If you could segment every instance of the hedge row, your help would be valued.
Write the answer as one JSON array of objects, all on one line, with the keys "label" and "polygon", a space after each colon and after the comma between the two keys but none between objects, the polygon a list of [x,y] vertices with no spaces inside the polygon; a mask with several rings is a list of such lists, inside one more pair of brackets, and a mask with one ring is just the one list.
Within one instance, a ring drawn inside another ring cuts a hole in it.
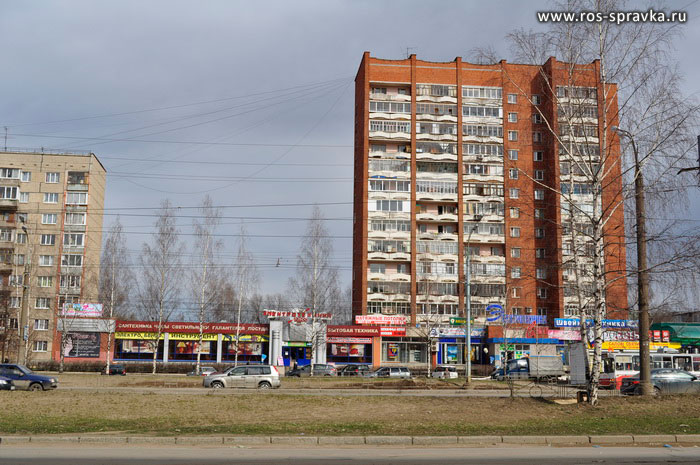
[{"label": "hedge row", "polygon": [[[68,362],[64,363],[64,372],[102,372],[106,366],[105,362],[93,362],[81,361],[79,362]],[[190,362],[184,363],[165,363],[157,362],[157,373],[186,374],[194,369],[195,364]],[[152,373],[152,362],[119,362],[115,364],[125,365],[127,373]],[[31,364],[30,368],[37,371],[59,371],[59,367],[60,363],[56,361],[39,361]],[[219,370],[224,370],[232,364],[222,364],[202,363],[202,366],[212,366]]]}]

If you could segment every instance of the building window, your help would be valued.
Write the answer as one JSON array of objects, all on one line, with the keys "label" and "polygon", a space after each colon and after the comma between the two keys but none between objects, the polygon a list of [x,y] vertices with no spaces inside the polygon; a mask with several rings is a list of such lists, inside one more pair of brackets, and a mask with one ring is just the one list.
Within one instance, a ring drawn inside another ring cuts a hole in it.
[{"label": "building window", "polygon": [[537,105],[541,104],[541,96],[536,94],[534,95],[532,95],[531,101],[532,99],[532,104]]},{"label": "building window", "polygon": [[509,175],[510,179],[518,179],[518,169],[514,168],[510,168],[512,169],[509,169]]},{"label": "building window", "polygon": [[521,296],[521,288],[519,287],[513,287],[512,290],[511,294],[513,298],[520,298]]},{"label": "building window", "polygon": [[518,227],[511,227],[510,230],[510,237],[520,237],[520,228]]},{"label": "building window", "polygon": [[48,342],[46,341],[34,341],[33,348],[33,352],[47,352],[48,348]]},{"label": "building window", "polygon": [[514,131],[508,131],[508,140],[511,141],[517,141],[518,139],[518,131],[512,130]]},{"label": "building window", "polygon": [[21,244],[26,244],[27,242],[27,234],[25,233],[17,233],[16,236],[16,243]]},{"label": "building window", "polygon": [[535,208],[537,209],[534,209],[534,217],[537,219],[544,219],[545,215],[544,214],[544,209],[539,208]]},{"label": "building window", "polygon": [[535,173],[535,180],[540,181],[544,180],[544,170],[535,170],[534,175]]},{"label": "building window", "polygon": [[56,172],[47,172],[45,178],[45,182],[48,183],[58,183],[60,179],[60,173]]},{"label": "building window", "polygon": [[11,242],[13,239],[13,230],[9,228],[0,228],[0,241],[5,242]]},{"label": "building window", "polygon": [[521,277],[521,267],[512,267],[511,270],[511,278],[516,279]]},{"label": "building window", "polygon": [[517,113],[513,112],[509,112],[511,113],[508,113],[508,121],[513,123],[517,122]]},{"label": "building window", "polygon": [[21,181],[24,182],[30,182],[31,180],[31,172],[27,171],[22,171],[21,174]]},{"label": "building window", "polygon": [[519,189],[517,188],[510,188],[509,191],[509,196],[511,199],[515,199],[519,198]]},{"label": "building window", "polygon": [[545,232],[544,228],[535,228],[535,237],[538,238],[544,238],[545,236]]},{"label": "building window", "polygon": [[29,201],[29,193],[27,192],[20,192],[20,196],[19,201],[22,203],[28,203]]},{"label": "building window", "polygon": [[520,214],[519,216],[520,211],[519,207],[510,207],[509,209],[511,218],[519,218]]},{"label": "building window", "polygon": [[86,225],[85,221],[86,217],[85,213],[69,213],[67,212],[65,216],[65,224],[70,225]]},{"label": "building window", "polygon": [[533,132],[533,142],[540,143],[543,141],[542,133],[540,132]]},{"label": "building window", "polygon": [[517,94],[507,94],[507,103],[512,104],[516,104],[517,102]]},{"label": "building window", "polygon": [[81,275],[60,275],[60,288],[80,288],[81,282]]},{"label": "building window", "polygon": [[17,187],[5,186],[0,186],[0,199],[15,200],[19,199],[19,191]]},{"label": "building window", "polygon": [[[373,273],[385,273],[386,271],[386,266],[385,264],[375,263],[371,263],[370,266],[370,272]],[[64,257],[69,257],[65,255],[64,255]],[[83,258],[80,256],[79,256],[79,257]]]},{"label": "building window", "polygon": [[534,161],[543,161],[544,158],[543,153],[545,152],[541,151],[535,151],[534,154]]},{"label": "building window", "polygon": [[68,192],[66,196],[66,205],[87,205],[87,193],[83,192]]},{"label": "building window", "polygon": [[536,278],[539,279],[546,279],[547,277],[547,270],[544,268],[537,268],[536,271]]},{"label": "building window", "polygon": [[51,213],[49,214],[42,214],[42,224],[57,224],[57,214]]},{"label": "building window", "polygon": [[21,297],[17,296],[11,296],[9,300],[9,304],[10,308],[20,308],[21,304]]},{"label": "building window", "polygon": [[542,316],[547,316],[547,308],[545,307],[538,307],[537,310],[537,315]]},{"label": "building window", "polygon": [[24,282],[23,275],[19,274],[15,275],[10,275],[8,279],[10,286],[18,287],[23,285]]},{"label": "building window", "polygon": [[538,258],[545,258],[545,248],[536,248],[535,253],[535,257]]},{"label": "building window", "polygon": [[40,309],[46,309],[50,308],[50,299],[46,297],[37,297],[35,303],[35,308]]},{"label": "building window", "polygon": [[532,120],[534,124],[541,124],[543,123],[543,119],[541,114],[540,113],[536,113],[532,115]]},{"label": "building window", "polygon": [[544,189],[535,189],[534,192],[534,196],[535,200],[544,200],[545,196],[545,192]]},{"label": "building window", "polygon": [[537,298],[541,298],[543,299],[547,298],[547,288],[537,288]]},{"label": "building window", "polygon": [[34,322],[34,330],[48,330],[48,326],[49,320],[47,319],[35,319]]},{"label": "building window", "polygon": [[513,149],[509,149],[511,150],[508,150],[508,155],[510,160],[518,160],[518,150]]},{"label": "building window", "polygon": [[53,234],[42,234],[40,244],[43,245],[51,246],[55,245],[55,235]]},{"label": "building window", "polygon": [[52,283],[52,276],[38,276],[38,286],[41,287],[51,287]]},{"label": "building window", "polygon": [[64,234],[64,238],[63,242],[64,246],[78,247],[82,247],[84,244],[84,234],[80,233],[67,233],[69,234]]},{"label": "building window", "polygon": [[511,314],[514,315],[519,315],[523,314],[522,312],[522,308],[520,307],[511,307]]},{"label": "building window", "polygon": [[520,258],[521,256],[521,248],[517,247],[512,247],[511,250],[511,257],[514,258]]},{"label": "building window", "polygon": [[54,264],[54,256],[52,255],[40,255],[39,258],[39,266],[53,266]]},{"label": "building window", "polygon": [[58,193],[44,193],[44,203],[58,203]]},{"label": "building window", "polygon": [[[62,254],[61,266],[82,267],[83,260],[83,256],[80,254]],[[382,271],[372,271],[375,272],[379,272],[383,273],[385,268],[385,264],[371,264],[370,267],[371,271],[373,266],[382,266]]]},{"label": "building window", "polygon": [[25,255],[23,254],[15,254],[14,257],[14,264],[18,266],[22,266],[25,265],[26,259]]}]

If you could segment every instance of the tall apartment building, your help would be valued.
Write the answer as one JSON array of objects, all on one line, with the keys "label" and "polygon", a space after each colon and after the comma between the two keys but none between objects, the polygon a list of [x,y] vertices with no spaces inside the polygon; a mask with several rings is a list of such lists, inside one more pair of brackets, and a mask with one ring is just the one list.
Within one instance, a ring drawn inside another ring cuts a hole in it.
[{"label": "tall apartment building", "polygon": [[[551,58],[542,66],[501,63],[479,66],[458,59],[443,63],[420,61],[414,55],[404,60],[380,60],[365,52],[356,77],[353,294],[353,314],[402,314],[410,317],[411,326],[430,318],[446,323],[450,316],[464,315],[466,258],[469,253],[472,312],[478,323],[485,323],[488,304],[500,303],[508,314],[542,316],[538,319],[551,325],[556,317],[578,316],[572,279],[571,255],[575,248],[581,261],[592,263],[589,244],[581,233],[574,239],[569,224],[585,229],[579,214],[593,209],[589,188],[556,140],[575,145],[593,159],[600,156],[598,144],[602,129],[602,86],[598,78],[598,62],[576,66],[573,75],[566,64]],[[606,226],[605,266],[609,285],[606,292],[608,318],[624,318],[627,309],[623,209],[614,210]],[[602,191],[603,202],[620,198],[620,163],[609,163],[613,175]],[[562,122],[574,100],[583,112],[571,135]],[[573,190],[576,208],[561,204],[560,190]],[[608,128],[616,121],[617,105],[615,96],[608,101]],[[612,159],[619,159],[619,143],[610,134]]]},{"label": "tall apartment building", "polygon": [[[20,311],[24,294],[27,300],[28,332],[28,361],[50,360],[59,308],[65,303],[97,302],[98,280],[102,235],[102,225],[106,171],[94,153],[70,153],[9,150],[0,153],[0,314],[4,327],[1,351],[3,356],[12,360],[17,356],[18,338],[23,332],[20,327]],[[29,273],[29,284],[25,293],[23,288],[25,272]]]}]

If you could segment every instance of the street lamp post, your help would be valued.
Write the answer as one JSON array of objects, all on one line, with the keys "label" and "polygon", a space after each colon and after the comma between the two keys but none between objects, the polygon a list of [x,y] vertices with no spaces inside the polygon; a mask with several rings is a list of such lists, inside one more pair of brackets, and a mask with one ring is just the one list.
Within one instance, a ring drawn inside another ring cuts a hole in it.
[{"label": "street lamp post", "polygon": [[29,253],[25,260],[22,284],[23,288],[19,322],[20,338],[19,343],[18,364],[26,365],[27,347],[29,335],[28,318],[28,294],[30,283],[30,276],[29,269],[31,257],[30,240],[28,232],[26,227],[22,225],[22,229],[25,234]]},{"label": "street lamp post", "polygon": [[638,303],[638,316],[640,363],[640,386],[642,395],[652,395],[651,377],[649,331],[650,327],[649,320],[649,279],[647,267],[647,260],[646,241],[644,180],[639,159],[639,152],[633,135],[629,132],[613,125],[612,130],[628,138],[631,144],[634,156],[635,200],[636,235],[637,257]]},{"label": "street lamp post", "polygon": [[[467,253],[466,258],[465,283],[465,332],[466,352],[465,356],[466,360],[466,383],[470,384],[472,379],[471,370],[471,305],[470,298],[471,294],[470,285],[470,258],[471,254],[470,245],[470,237],[478,225],[474,224],[470,226],[466,242]],[[476,223],[480,222],[482,217],[479,215],[475,215],[475,221]]]}]

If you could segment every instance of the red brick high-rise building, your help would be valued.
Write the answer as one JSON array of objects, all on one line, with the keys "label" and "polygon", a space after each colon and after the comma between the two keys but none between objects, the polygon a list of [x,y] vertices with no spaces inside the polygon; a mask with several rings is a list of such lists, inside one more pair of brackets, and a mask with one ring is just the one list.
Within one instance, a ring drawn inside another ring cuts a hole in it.
[{"label": "red brick high-rise building", "polygon": [[[464,315],[465,256],[470,253],[471,309],[478,323],[484,323],[488,304],[500,303],[508,314],[543,316],[551,325],[554,318],[577,316],[570,263],[573,248],[582,261],[590,260],[590,244],[581,233],[574,241],[570,225],[586,230],[578,217],[571,222],[559,191],[572,191],[576,210],[585,213],[592,209],[590,187],[563,153],[559,142],[576,145],[588,155],[589,166],[596,166],[604,126],[608,128],[609,160],[619,159],[619,142],[609,128],[616,124],[617,104],[614,91],[605,106],[597,104],[604,98],[597,62],[572,68],[552,57],[540,66],[506,63],[475,65],[458,58],[451,62],[427,62],[411,57],[404,60],[380,60],[365,52],[356,77],[353,278],[353,314],[406,314],[412,326],[431,315],[445,322],[451,316]],[[604,227],[607,318],[625,318],[627,313],[623,208],[609,208],[621,200],[620,164],[607,162],[606,169],[611,170],[599,198],[611,216]],[[579,125],[568,131],[560,122],[575,104]],[[606,126],[602,125],[603,110],[607,107]]]}]

